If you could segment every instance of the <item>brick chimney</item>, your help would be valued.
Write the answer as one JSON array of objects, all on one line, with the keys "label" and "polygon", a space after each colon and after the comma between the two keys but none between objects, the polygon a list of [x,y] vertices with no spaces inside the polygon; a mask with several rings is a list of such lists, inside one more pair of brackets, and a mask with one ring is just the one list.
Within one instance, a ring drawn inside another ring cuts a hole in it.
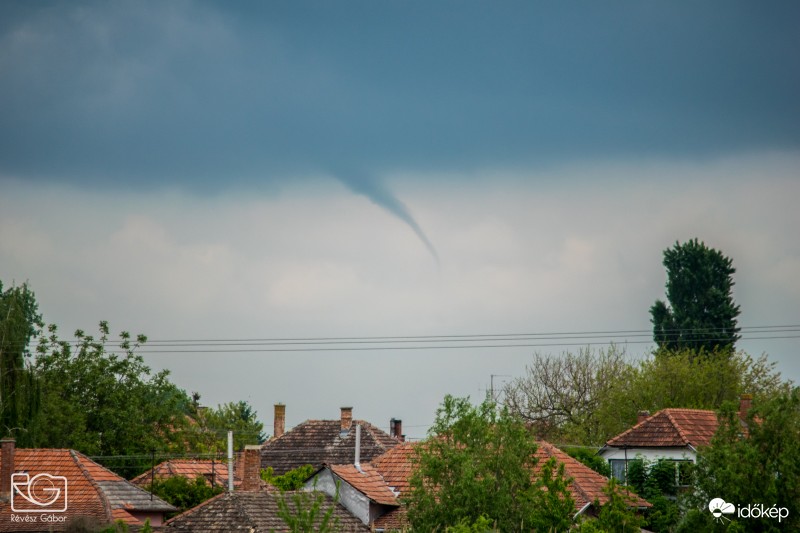
[{"label": "brick chimney", "polygon": [[740,403],[738,415],[741,421],[745,421],[752,405],[752,394],[742,394],[740,398]]},{"label": "brick chimney", "polygon": [[402,433],[402,420],[393,418],[390,421],[390,435],[403,443],[405,441],[405,437]]},{"label": "brick chimney", "polygon": [[261,464],[260,455],[261,447],[258,445],[246,445],[243,453],[240,491],[255,491],[259,490],[261,478],[260,477],[260,468]]},{"label": "brick chimney", "polygon": [[286,406],[280,403],[274,404],[274,426],[273,437],[277,438],[281,436],[285,433],[285,416]]},{"label": "brick chimney", "polygon": [[650,412],[647,410],[642,410],[637,412],[637,424],[641,423],[645,420],[650,417]]},{"label": "brick chimney", "polygon": [[341,432],[348,432],[352,425],[352,407],[341,407]]},{"label": "brick chimney", "polygon": [[0,461],[0,500],[9,502],[11,493],[11,478],[14,471],[15,438],[4,438],[0,441],[2,452],[2,458]]}]

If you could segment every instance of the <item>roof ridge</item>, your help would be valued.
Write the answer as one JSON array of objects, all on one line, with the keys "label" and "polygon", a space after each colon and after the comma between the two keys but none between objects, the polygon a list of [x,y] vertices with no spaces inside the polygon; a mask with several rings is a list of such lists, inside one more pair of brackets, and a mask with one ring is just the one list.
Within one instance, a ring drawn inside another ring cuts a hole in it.
[{"label": "roof ridge", "polygon": [[665,414],[685,444],[691,444],[687,436],[680,425],[675,419],[672,415],[672,413],[666,409],[664,409]]},{"label": "roof ridge", "polygon": [[[113,510],[107,496],[95,479],[91,475],[81,459],[82,457],[90,461],[92,460],[80,452],[70,449],[69,452],[70,456],[79,468],[81,472],[94,489],[100,498],[104,510],[109,521],[113,523]],[[98,462],[97,464],[102,467]]]},{"label": "roof ridge", "polygon": [[632,426],[628,429],[617,435],[608,440],[605,444],[608,444],[614,441],[621,439],[631,432],[635,429],[647,422],[652,418],[658,415],[662,411],[658,411]]}]

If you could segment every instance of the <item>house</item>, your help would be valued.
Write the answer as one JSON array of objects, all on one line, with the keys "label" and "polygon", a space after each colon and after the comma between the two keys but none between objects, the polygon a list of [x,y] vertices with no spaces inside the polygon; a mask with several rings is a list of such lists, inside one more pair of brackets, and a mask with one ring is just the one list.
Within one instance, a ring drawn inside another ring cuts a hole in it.
[{"label": "house", "polygon": [[[622,482],[626,482],[628,462],[637,459],[642,459],[647,461],[666,460],[676,461],[676,473],[679,485],[684,485],[681,465],[696,461],[698,448],[709,445],[718,427],[717,414],[711,410],[668,408],[651,415],[646,411],[640,412],[637,424],[626,431],[610,439],[598,453],[609,462],[613,476]],[[739,419],[745,420],[752,401],[752,395],[746,394],[740,398]]]},{"label": "house", "polygon": [[0,458],[0,531],[63,531],[78,521],[100,525],[120,521],[130,526],[142,526],[148,518],[153,527],[162,525],[166,513],[177,511],[175,507],[136,486],[75,450],[65,449],[16,449],[14,439],[2,439],[2,450]]},{"label": "house", "polygon": [[285,503],[289,513],[295,513],[299,501],[311,506],[318,497],[322,499],[320,517],[332,508],[332,517],[340,527],[340,531],[350,533],[363,533],[371,530],[329,496],[319,492],[288,492],[282,494],[265,490],[259,482],[260,458],[260,446],[247,446],[243,454],[240,489],[220,494],[166,522],[164,531],[171,532],[213,532],[244,531],[287,532],[292,530],[281,516],[281,503]]},{"label": "house", "polygon": [[402,437],[399,420],[392,420],[393,436],[364,420],[352,420],[352,407],[341,407],[339,420],[308,420],[285,432],[285,404],[276,404],[275,409],[274,437],[262,445],[261,454],[261,465],[264,469],[271,467],[276,475],[282,475],[291,470],[309,464],[318,469],[324,464],[346,464],[354,462],[356,425],[361,427],[360,457],[362,461],[366,462],[400,444]]},{"label": "house", "polygon": [[[131,483],[143,488],[148,487],[154,478],[162,481],[172,477],[182,476],[192,481],[199,477],[204,478],[209,486],[228,488],[228,471],[227,462],[213,459],[171,459],[160,463],[151,469],[132,479]],[[234,487],[238,486],[241,482],[235,468],[234,477]]]},{"label": "house", "polygon": [[[416,448],[424,443],[405,443],[395,447],[367,464],[327,465],[320,469],[305,485],[306,490],[319,490],[331,495],[338,492],[342,505],[363,522],[372,526],[374,531],[397,531],[408,526],[405,509],[400,500],[410,489],[409,481],[414,469],[413,458]],[[539,441],[536,454],[538,461],[532,475],[533,479],[540,475],[543,464],[551,458],[564,465],[565,475],[572,479],[568,488],[575,502],[575,516],[597,513],[594,503],[605,504],[609,498],[603,491],[609,479],[596,472],[547,442]],[[651,504],[630,491],[627,496],[630,508],[647,509]]]}]

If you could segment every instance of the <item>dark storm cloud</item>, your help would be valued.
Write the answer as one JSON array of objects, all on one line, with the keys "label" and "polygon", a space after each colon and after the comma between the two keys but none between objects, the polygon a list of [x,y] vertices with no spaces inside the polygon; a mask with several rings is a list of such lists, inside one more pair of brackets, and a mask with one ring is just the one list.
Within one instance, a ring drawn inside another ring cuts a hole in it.
[{"label": "dark storm cloud", "polygon": [[[796,149],[800,143],[800,68],[798,64],[800,5],[794,2],[620,3],[476,3],[472,2],[334,3],[3,3],[0,7],[0,114],[0,175],[148,187],[165,181],[207,190],[229,180],[259,185],[293,175],[334,174],[341,165],[359,167],[370,177],[397,170],[468,169],[480,166],[511,166],[615,156],[703,156],[747,150]],[[402,217],[381,184],[359,179],[357,187],[340,176],[345,183]]]}]

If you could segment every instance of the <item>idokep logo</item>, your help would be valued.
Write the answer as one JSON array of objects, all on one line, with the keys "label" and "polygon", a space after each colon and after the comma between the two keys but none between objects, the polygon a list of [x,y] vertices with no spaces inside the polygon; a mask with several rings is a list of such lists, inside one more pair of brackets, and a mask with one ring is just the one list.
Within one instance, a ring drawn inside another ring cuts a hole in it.
[{"label": "idokep logo", "polygon": [[790,515],[788,508],[761,504],[739,505],[738,511],[734,504],[725,502],[722,498],[714,498],[709,502],[708,507],[717,522],[721,522],[724,520],[731,521],[731,519],[722,515],[735,515],[736,518],[745,519],[777,519],[779,523]]},{"label": "idokep logo", "polygon": [[11,507],[13,512],[22,513],[47,512],[55,513],[67,511],[67,479],[63,476],[56,476],[45,473],[41,473],[31,477],[26,473],[13,473],[11,479]]}]

